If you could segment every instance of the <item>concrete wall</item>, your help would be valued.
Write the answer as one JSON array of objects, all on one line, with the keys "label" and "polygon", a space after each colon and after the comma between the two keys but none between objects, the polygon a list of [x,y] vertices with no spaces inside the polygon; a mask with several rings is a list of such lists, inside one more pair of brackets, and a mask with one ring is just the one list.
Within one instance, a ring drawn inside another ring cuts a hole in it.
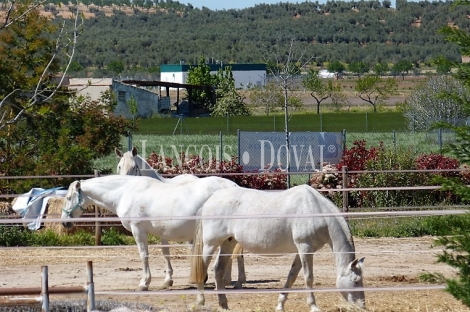
[{"label": "concrete wall", "polygon": [[115,95],[117,100],[117,104],[116,108],[114,112],[118,115],[127,118],[131,118],[133,117],[130,111],[129,102],[133,97],[137,104],[138,111],[136,117],[143,118],[148,118],[155,114],[159,113],[161,109],[160,104],[160,100],[159,95],[155,93],[142,88],[130,85],[123,84],[118,81],[113,80],[112,87],[113,92]]}]

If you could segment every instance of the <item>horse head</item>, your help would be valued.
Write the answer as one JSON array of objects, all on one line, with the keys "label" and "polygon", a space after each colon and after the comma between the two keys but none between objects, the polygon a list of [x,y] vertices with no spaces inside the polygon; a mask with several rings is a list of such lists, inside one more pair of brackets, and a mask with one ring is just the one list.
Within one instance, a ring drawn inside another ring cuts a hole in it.
[{"label": "horse head", "polygon": [[341,289],[340,293],[348,302],[356,305],[362,308],[366,307],[365,306],[365,296],[363,290],[352,290],[355,288],[363,288],[362,267],[363,269],[364,258],[353,260],[341,273],[336,282],[337,287]]},{"label": "horse head", "polygon": [[[83,206],[84,202],[84,198],[83,198],[81,189],[81,185],[80,181],[74,181],[69,187],[65,199],[61,218],[66,219],[77,218],[81,216],[85,210],[86,207]],[[70,228],[73,226],[73,222],[64,222],[62,223],[65,228]]]},{"label": "horse head", "polygon": [[132,150],[124,153],[117,148],[115,148],[115,153],[119,158],[120,156],[120,160],[117,166],[117,173],[120,175],[129,175],[140,176],[141,174],[140,169],[135,159],[137,155],[137,151],[136,147],[133,147]]}]

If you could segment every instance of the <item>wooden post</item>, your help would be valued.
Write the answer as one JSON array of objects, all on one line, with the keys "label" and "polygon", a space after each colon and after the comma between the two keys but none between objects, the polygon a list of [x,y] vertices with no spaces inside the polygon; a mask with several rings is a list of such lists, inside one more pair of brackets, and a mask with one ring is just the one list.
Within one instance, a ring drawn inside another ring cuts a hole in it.
[{"label": "wooden post", "polygon": [[[342,188],[345,189],[348,187],[348,183],[347,166],[343,166],[342,169]],[[348,191],[343,191],[343,212],[348,212]]]},{"label": "wooden post", "polygon": [[[101,245],[101,225],[99,221],[97,221],[99,220],[95,221],[95,246],[97,246]],[[95,218],[98,218],[99,216],[99,207],[95,206]],[[99,171],[95,169],[94,173],[95,177],[99,177],[100,175]]]}]

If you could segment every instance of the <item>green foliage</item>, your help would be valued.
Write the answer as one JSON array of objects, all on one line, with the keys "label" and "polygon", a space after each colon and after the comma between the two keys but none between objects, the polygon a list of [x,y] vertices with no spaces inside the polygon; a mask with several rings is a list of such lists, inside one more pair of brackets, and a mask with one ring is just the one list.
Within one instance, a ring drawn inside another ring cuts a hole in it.
[{"label": "green foliage", "polygon": [[111,228],[102,230],[102,237],[101,241],[103,245],[124,245],[126,244],[126,240],[125,240],[123,235],[118,232],[115,228],[111,227]]},{"label": "green foliage", "polygon": [[117,75],[121,74],[125,69],[125,67],[124,63],[120,60],[113,60],[109,62],[107,66],[106,65],[107,70],[114,72]]},{"label": "green foliage", "polygon": [[380,62],[373,66],[372,70],[375,74],[376,75],[381,77],[385,75],[389,70],[389,67],[387,63],[385,62]]},{"label": "green foliage", "polygon": [[284,99],[283,95],[282,90],[277,84],[270,82],[263,87],[259,86],[254,87],[250,92],[250,100],[254,105],[264,107],[265,114],[269,115],[274,112],[277,112],[283,105]]},{"label": "green foliage", "polygon": [[333,85],[331,80],[327,80],[319,78],[319,71],[315,69],[309,69],[308,73],[305,77],[302,82],[303,86],[309,91],[310,91],[310,95],[314,98],[317,104],[317,114],[321,113],[320,112],[320,104],[331,96]]},{"label": "green foliage", "polygon": [[350,63],[348,67],[349,71],[355,74],[359,77],[364,74],[370,71],[370,66],[366,63],[362,61],[357,61],[355,62]]},{"label": "green foliage", "polygon": [[470,255],[470,233],[468,229],[470,226],[470,215],[468,214],[461,216],[453,216],[453,220],[445,220],[448,222],[441,222],[442,226],[452,229],[452,235],[440,234],[441,235],[436,242],[436,245],[445,247],[443,253],[438,255],[438,262],[447,264],[457,269],[460,273],[457,278],[447,279],[438,274],[427,274],[424,278],[428,281],[444,280],[447,284],[446,290],[465,305],[470,307],[470,267],[469,263]]},{"label": "green foliage", "polygon": [[[215,82],[215,77],[211,74],[211,70],[209,66],[205,63],[205,59],[202,55],[199,60],[198,66],[191,66],[188,71],[187,79],[187,83],[202,86],[214,86]],[[191,100],[195,102],[195,104],[205,108],[211,108],[213,93],[209,90],[193,89],[191,95]],[[190,94],[187,94],[188,99]]]},{"label": "green foliage", "polygon": [[216,85],[216,95],[217,101],[212,108],[211,116],[247,116],[251,115],[250,110],[244,102],[245,97],[238,93],[235,87],[235,81],[230,67],[226,67],[223,69],[219,69],[214,78]]},{"label": "green foliage", "polygon": [[377,111],[378,106],[382,104],[391,96],[396,94],[398,89],[395,79],[391,78],[383,78],[379,76],[366,76],[358,78],[355,88],[357,92],[360,99],[372,105],[374,112],[378,112]]},{"label": "green foliage", "polygon": [[391,69],[392,74],[396,75],[400,75],[402,76],[402,80],[404,80],[404,76],[410,71],[413,69],[413,65],[411,61],[405,60],[400,60],[400,61],[394,64]]},{"label": "green foliage", "polygon": [[346,67],[341,61],[335,60],[328,64],[327,69],[330,72],[334,73],[337,80],[339,79],[339,78],[346,69]]}]

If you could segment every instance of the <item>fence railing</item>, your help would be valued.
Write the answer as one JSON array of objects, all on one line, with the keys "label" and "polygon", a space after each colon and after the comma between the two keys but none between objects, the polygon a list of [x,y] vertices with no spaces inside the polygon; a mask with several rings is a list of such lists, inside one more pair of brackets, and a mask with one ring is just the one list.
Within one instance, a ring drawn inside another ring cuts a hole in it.
[{"label": "fence railing", "polygon": [[[48,266],[41,266],[41,287],[21,288],[0,288],[0,306],[22,306],[41,305],[42,312],[50,312],[49,301],[49,295],[52,294],[66,295],[64,294],[87,293],[87,312],[95,311],[95,295],[93,277],[93,272],[92,261],[88,261],[86,270],[87,274],[87,282],[85,286],[63,286],[49,287],[48,274]],[[28,298],[18,296],[30,296]]]}]

